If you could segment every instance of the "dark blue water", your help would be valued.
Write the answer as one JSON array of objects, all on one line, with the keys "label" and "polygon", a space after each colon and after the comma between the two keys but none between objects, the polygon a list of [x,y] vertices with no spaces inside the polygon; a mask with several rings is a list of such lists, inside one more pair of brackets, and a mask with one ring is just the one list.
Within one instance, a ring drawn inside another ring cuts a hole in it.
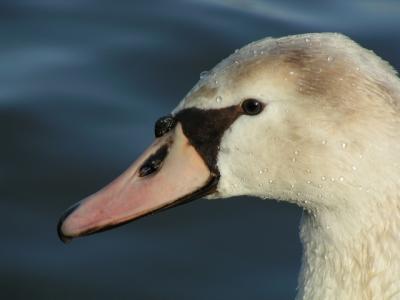
[{"label": "dark blue water", "polygon": [[301,251],[298,235],[298,222],[302,211],[292,206],[249,198],[208,201],[202,200],[138,221],[114,230],[78,240],[66,246],[58,241],[55,228],[58,217],[65,208],[103,186],[125,169],[152,140],[154,119],[170,111],[198,79],[200,72],[211,67],[235,49],[251,41],[265,37],[308,32],[331,31],[343,32],[388,60],[399,70],[400,64],[400,3],[396,1],[264,1],[217,0],[201,1],[140,1],[46,0],[4,1],[0,1],[0,129],[1,133],[0,206],[0,299],[289,299],[294,298]]}]

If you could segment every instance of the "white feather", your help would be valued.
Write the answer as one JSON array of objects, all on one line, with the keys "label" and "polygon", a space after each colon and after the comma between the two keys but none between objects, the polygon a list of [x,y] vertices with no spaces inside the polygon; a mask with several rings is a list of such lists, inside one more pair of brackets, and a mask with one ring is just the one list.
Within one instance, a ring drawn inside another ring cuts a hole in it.
[{"label": "white feather", "polygon": [[291,36],[278,39],[266,39],[249,44],[220,63],[202,79],[176,108],[175,112],[190,107],[213,109],[236,105],[247,98],[255,98],[267,104],[266,109],[258,116],[240,116],[223,136],[218,157],[218,165],[221,175],[217,193],[211,197],[224,197],[247,195],[288,201],[301,206],[305,210],[301,224],[300,234],[304,250],[299,282],[298,299],[400,299],[400,116],[399,112],[400,82],[394,70],[376,55],[340,34],[327,33]]}]

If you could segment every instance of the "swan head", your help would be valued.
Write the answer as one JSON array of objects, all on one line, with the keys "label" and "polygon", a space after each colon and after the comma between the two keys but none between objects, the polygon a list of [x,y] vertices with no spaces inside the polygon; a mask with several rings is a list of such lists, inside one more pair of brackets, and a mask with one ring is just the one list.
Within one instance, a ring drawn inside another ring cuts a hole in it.
[{"label": "swan head", "polygon": [[[387,164],[382,162],[382,155],[389,162],[398,154],[398,149],[387,149],[396,132],[399,92],[396,74],[391,67],[372,53],[364,49],[343,35],[326,33],[293,36],[277,39],[266,39],[252,43],[237,51],[206,73],[202,73],[200,80],[169,116],[160,119],[156,124],[156,141],[142,157],[115,182],[66,212],[59,222],[59,234],[64,239],[91,233],[121,224],[156,211],[200,197],[217,198],[245,195],[289,201],[311,210],[367,207],[349,199],[361,194],[373,195],[383,189],[392,188],[397,183],[387,179],[384,184],[372,185],[364,173],[373,170],[378,175],[388,174]],[[375,200],[372,196],[366,197],[372,204]]]}]

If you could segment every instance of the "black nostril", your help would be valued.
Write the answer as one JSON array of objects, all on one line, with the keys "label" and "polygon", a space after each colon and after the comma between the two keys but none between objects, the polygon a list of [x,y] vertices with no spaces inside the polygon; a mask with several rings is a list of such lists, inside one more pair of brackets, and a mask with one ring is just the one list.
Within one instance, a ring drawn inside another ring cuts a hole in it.
[{"label": "black nostril", "polygon": [[149,175],[159,170],[162,165],[163,162],[168,153],[168,145],[164,145],[148,158],[142,165],[139,170],[139,177],[144,177]]},{"label": "black nostril", "polygon": [[162,117],[156,121],[155,126],[155,135],[156,137],[160,137],[162,136],[169,131],[174,128],[177,122],[175,118],[173,116],[169,115],[167,116]]}]

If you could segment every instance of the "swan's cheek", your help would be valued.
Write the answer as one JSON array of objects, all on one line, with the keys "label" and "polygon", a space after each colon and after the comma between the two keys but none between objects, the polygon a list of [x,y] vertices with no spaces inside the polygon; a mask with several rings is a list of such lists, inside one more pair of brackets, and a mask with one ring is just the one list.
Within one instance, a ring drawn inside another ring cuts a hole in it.
[{"label": "swan's cheek", "polygon": [[221,146],[219,151],[217,164],[220,174],[220,178],[218,183],[217,192],[214,194],[209,196],[208,198],[221,198],[246,195],[250,195],[255,191],[254,186],[256,179],[253,174],[254,166],[250,156],[247,151],[243,152],[232,143],[230,147]]}]

